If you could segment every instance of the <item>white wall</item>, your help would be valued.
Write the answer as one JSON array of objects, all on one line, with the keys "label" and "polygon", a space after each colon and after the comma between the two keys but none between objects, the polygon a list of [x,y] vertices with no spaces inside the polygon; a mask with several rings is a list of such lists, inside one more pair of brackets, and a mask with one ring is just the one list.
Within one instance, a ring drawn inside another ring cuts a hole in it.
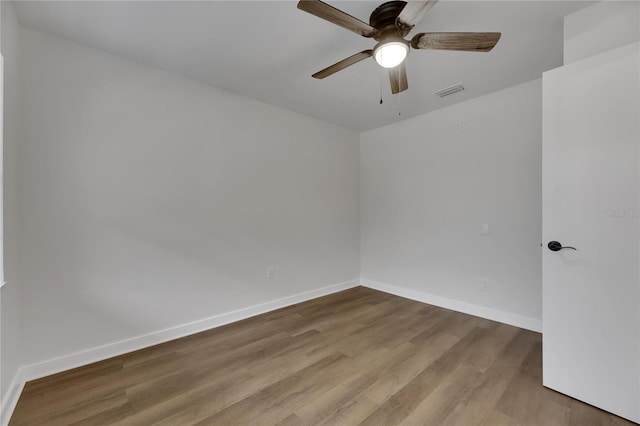
[{"label": "white wall", "polygon": [[[424,296],[424,300],[448,300],[450,306],[464,306],[467,311],[481,313],[535,329],[541,326],[541,80],[536,80],[455,105],[361,135],[361,274],[363,281],[392,285]],[[481,236],[481,223],[490,223],[490,236]],[[490,291],[484,291],[481,286],[485,278],[490,279]]]},{"label": "white wall", "polygon": [[[23,233],[22,237],[23,363],[30,364],[325,286],[359,278],[358,134],[340,128],[25,28],[21,37],[23,127],[19,169]],[[267,266],[276,266],[276,280],[266,280]]]},{"label": "white wall", "polygon": [[564,18],[564,63],[567,64],[640,40],[640,2],[633,0],[621,1],[607,0],[600,2],[569,15]]},{"label": "white wall", "polygon": [[12,2],[2,1],[0,7],[2,8],[0,29],[1,35],[1,48],[4,59],[3,145],[4,215],[4,275],[8,284],[0,289],[0,361],[0,394],[4,402],[8,397],[8,388],[14,378],[20,363],[19,289],[20,285],[17,275],[17,257],[18,251],[17,240],[18,222],[16,188],[16,162],[18,138],[18,119],[19,115],[18,96],[18,71],[17,54],[19,27],[13,11]]}]

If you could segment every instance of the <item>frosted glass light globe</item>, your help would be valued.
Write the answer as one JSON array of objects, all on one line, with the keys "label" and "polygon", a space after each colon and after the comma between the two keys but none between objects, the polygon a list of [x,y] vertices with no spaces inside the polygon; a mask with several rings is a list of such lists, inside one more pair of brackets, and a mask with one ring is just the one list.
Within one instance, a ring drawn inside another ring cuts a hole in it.
[{"label": "frosted glass light globe", "polygon": [[405,43],[397,41],[390,41],[377,46],[374,52],[374,58],[379,65],[385,68],[394,68],[404,61],[408,53],[409,48]]}]

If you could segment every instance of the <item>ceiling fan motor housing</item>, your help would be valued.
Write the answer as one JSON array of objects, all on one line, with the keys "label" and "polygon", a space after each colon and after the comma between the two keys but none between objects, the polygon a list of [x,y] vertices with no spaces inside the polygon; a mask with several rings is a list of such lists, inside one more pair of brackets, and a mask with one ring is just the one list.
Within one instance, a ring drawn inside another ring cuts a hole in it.
[{"label": "ceiling fan motor housing", "polygon": [[396,34],[402,37],[405,35],[402,31],[401,33],[396,25],[396,19],[407,3],[404,1],[389,1],[379,6],[371,13],[369,21],[371,26],[377,29],[379,36],[376,38],[379,40],[385,37],[385,33],[391,33]]}]

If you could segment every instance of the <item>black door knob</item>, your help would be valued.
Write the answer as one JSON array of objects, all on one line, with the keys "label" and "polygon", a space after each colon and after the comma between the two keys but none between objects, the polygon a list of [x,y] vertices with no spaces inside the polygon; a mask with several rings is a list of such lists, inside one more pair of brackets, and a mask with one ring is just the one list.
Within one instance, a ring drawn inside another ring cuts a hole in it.
[{"label": "black door knob", "polygon": [[560,242],[556,241],[550,241],[548,244],[548,248],[552,251],[559,251],[563,249],[569,249],[576,250],[576,248],[568,246],[562,246],[562,244]]}]

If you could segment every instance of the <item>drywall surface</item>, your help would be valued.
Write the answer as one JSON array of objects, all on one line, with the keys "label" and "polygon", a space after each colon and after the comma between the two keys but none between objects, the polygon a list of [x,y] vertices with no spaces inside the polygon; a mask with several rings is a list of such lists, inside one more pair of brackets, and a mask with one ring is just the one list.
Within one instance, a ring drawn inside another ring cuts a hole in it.
[{"label": "drywall surface", "polygon": [[[43,361],[353,279],[359,277],[359,134],[32,30],[24,28],[21,34],[23,136],[20,163],[21,214],[24,225],[22,252],[23,364]],[[267,268],[275,266],[275,279],[267,279]]]},{"label": "drywall surface", "polygon": [[[361,134],[361,276],[365,284],[369,281],[387,284],[423,294],[455,301],[536,320],[541,320],[541,80],[535,80],[392,125]],[[482,235],[482,224],[489,224],[489,235]],[[486,280],[490,289],[482,289]]]},{"label": "drywall surface", "polygon": [[19,123],[18,64],[19,25],[14,14],[12,2],[2,1],[0,5],[1,9],[1,49],[4,60],[3,109],[3,178],[4,264],[4,279],[9,283],[1,288],[0,317],[0,382],[0,395],[4,401],[20,364],[20,303],[19,284],[17,276],[18,242],[17,234],[19,226],[17,209],[16,182],[16,162],[17,156]]},{"label": "drywall surface", "polygon": [[564,63],[567,64],[640,40],[640,3],[636,0],[617,1],[613,0],[609,0],[600,2],[569,15],[564,18]]}]

